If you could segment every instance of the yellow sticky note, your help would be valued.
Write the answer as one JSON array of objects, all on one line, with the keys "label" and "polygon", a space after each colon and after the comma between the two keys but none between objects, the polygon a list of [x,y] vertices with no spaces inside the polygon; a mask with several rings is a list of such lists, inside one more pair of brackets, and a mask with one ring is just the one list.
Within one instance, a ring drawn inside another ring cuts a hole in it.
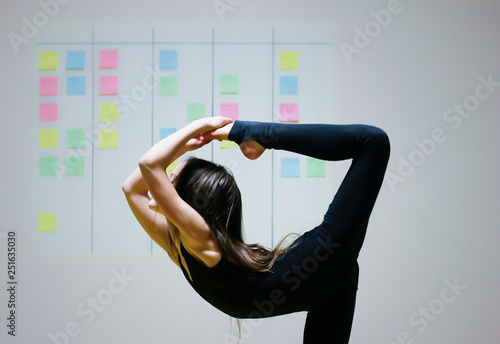
[{"label": "yellow sticky note", "polygon": [[100,103],[99,108],[99,114],[100,122],[117,122],[118,120],[118,108],[116,103]]},{"label": "yellow sticky note", "polygon": [[58,130],[56,129],[40,129],[39,132],[39,148],[57,148],[58,146]]},{"label": "yellow sticky note", "polygon": [[40,212],[38,218],[38,231],[41,232],[51,232],[55,233],[57,228],[57,224],[56,217],[55,213],[44,212]]},{"label": "yellow sticky note", "polygon": [[56,70],[57,70],[58,64],[58,52],[56,51],[40,51],[39,56],[39,70],[43,71]]},{"label": "yellow sticky note", "polygon": [[236,142],[225,140],[221,141],[220,142],[220,147],[221,149],[236,148],[238,147],[238,144]]},{"label": "yellow sticky note", "polygon": [[174,162],[170,164],[166,170],[167,175],[168,174],[171,174],[174,169],[178,164],[178,160],[175,160]]},{"label": "yellow sticky note", "polygon": [[99,148],[102,149],[117,149],[118,147],[118,131],[116,130],[107,130],[101,129],[103,130],[99,130]]},{"label": "yellow sticky note", "polygon": [[280,51],[280,70],[298,70],[299,68],[299,60],[298,51]]}]

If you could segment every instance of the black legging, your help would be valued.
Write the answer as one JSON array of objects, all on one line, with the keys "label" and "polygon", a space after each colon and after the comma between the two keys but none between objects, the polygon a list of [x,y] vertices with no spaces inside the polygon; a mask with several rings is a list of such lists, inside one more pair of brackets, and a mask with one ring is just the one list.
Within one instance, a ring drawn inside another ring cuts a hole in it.
[{"label": "black legging", "polygon": [[[290,151],[319,159],[333,161],[353,159],[350,168],[327,211],[321,224],[310,231],[303,234],[283,257],[276,262],[267,278],[259,282],[259,288],[270,291],[267,298],[276,301],[271,304],[261,299],[259,310],[270,310],[269,315],[278,315],[304,310],[308,311],[304,334],[304,343],[348,343],[353,318],[358,279],[357,257],[364,241],[369,218],[381,186],[389,157],[390,149],[388,137],[384,131],[376,127],[364,125],[287,124],[235,121],[228,138],[239,144],[247,139],[253,139],[266,148]],[[279,294],[272,294],[274,290],[279,290]]]}]

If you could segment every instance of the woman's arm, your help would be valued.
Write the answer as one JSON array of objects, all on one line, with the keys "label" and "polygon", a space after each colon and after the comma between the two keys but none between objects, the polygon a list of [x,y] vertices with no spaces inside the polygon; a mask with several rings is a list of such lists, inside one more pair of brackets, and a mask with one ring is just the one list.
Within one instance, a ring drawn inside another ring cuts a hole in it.
[{"label": "woman's arm", "polygon": [[212,141],[207,133],[230,123],[231,119],[220,117],[212,117],[195,121],[159,142],[145,153],[139,162],[139,169],[146,186],[167,219],[173,223],[181,232],[181,237],[193,248],[202,249],[211,238],[210,229],[198,212],[180,198],[167,175],[165,170],[174,160],[183,149],[196,149]]},{"label": "woman's arm", "polygon": [[137,220],[150,237],[161,247],[167,252],[173,261],[177,261],[171,256],[172,251],[168,246],[168,225],[166,219],[160,214],[149,208],[150,199],[148,192],[147,186],[140,172],[139,168],[136,168],[133,173],[129,176],[123,184],[122,188],[129,206]]}]

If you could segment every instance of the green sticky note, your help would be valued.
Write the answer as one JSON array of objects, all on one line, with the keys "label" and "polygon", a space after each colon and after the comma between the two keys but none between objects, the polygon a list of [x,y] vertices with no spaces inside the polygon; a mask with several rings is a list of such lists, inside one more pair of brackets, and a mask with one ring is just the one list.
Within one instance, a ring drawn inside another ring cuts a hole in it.
[{"label": "green sticky note", "polygon": [[236,142],[225,140],[221,141],[220,142],[220,147],[221,149],[236,148],[240,146],[236,143]]},{"label": "green sticky note", "polygon": [[99,106],[99,116],[100,122],[117,122],[118,120],[118,108],[116,103],[100,103]]},{"label": "green sticky note", "polygon": [[68,156],[66,159],[66,175],[69,176],[83,176],[84,174],[84,158],[80,156]]},{"label": "green sticky note", "polygon": [[299,68],[299,60],[298,51],[280,51],[280,70],[298,70]]},{"label": "green sticky note", "polygon": [[165,96],[177,95],[178,93],[178,78],[174,76],[169,76],[171,77],[160,77],[160,82],[159,89],[160,95]]},{"label": "green sticky note", "polygon": [[169,176],[178,164],[178,160],[176,160],[168,166],[166,170],[166,172]]},{"label": "green sticky note", "polygon": [[309,157],[307,159],[307,177],[325,177],[326,175],[326,161]]},{"label": "green sticky note", "polygon": [[56,129],[40,129],[39,132],[39,148],[57,148],[58,146],[58,130]]},{"label": "green sticky note", "polygon": [[57,176],[58,162],[58,158],[53,156],[45,156],[39,158],[39,176]]},{"label": "green sticky note", "polygon": [[51,232],[55,233],[57,228],[57,222],[55,213],[45,212],[40,212],[38,216],[38,231],[41,232]]},{"label": "green sticky note", "polygon": [[203,103],[188,103],[187,106],[187,121],[191,122],[192,121],[205,117],[205,104]]},{"label": "green sticky note", "polygon": [[118,131],[116,130],[107,130],[101,129],[103,130],[99,130],[99,148],[102,149],[117,149],[118,147]]},{"label": "green sticky note", "polygon": [[238,76],[236,75],[221,75],[220,78],[220,93],[223,94],[238,94]]},{"label": "green sticky note", "polygon": [[40,51],[39,56],[39,70],[42,71],[57,70],[58,64],[58,52],[56,51]]},{"label": "green sticky note", "polygon": [[85,130],[83,129],[68,129],[67,132],[66,148],[71,149],[81,148],[85,148],[85,141],[86,143],[85,134]]}]

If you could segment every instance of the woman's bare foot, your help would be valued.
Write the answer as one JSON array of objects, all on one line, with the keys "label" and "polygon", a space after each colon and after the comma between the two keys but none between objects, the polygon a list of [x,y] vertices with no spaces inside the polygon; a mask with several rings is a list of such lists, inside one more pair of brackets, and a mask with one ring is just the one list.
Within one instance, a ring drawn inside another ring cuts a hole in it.
[{"label": "woman's bare foot", "polygon": [[[240,149],[245,156],[249,159],[254,160],[260,157],[264,152],[265,148],[255,141],[250,139],[243,142],[239,145]],[[228,140],[228,136],[234,123],[229,123],[229,124],[210,132],[206,134],[210,139],[222,141],[223,140]]]},{"label": "woman's bare foot", "polygon": [[255,141],[250,139],[243,141],[240,145],[239,144],[240,149],[245,156],[249,159],[254,160],[258,158],[264,153],[265,149],[265,148]]}]

